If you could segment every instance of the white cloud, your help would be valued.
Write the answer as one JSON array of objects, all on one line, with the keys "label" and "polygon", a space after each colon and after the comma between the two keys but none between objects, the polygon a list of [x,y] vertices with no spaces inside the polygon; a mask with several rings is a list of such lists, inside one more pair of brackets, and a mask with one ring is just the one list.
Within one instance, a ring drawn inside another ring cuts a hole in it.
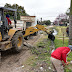
[{"label": "white cloud", "polygon": [[53,21],[57,15],[61,13],[65,13],[68,7],[69,9],[70,5],[70,0],[1,0],[0,2],[0,6],[1,4],[4,5],[2,4],[8,3],[12,4],[17,3],[19,5],[24,6],[25,9],[28,14],[32,15],[36,15],[38,17],[36,18],[41,18],[41,16],[44,20],[47,19],[51,19],[49,20]]}]

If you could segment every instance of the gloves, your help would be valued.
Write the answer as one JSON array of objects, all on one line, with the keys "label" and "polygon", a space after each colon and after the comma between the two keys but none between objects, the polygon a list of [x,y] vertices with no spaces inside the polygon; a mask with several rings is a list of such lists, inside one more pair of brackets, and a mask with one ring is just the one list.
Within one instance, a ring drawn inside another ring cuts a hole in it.
[{"label": "gloves", "polygon": [[66,62],[65,65],[71,64],[70,63],[70,62]]}]

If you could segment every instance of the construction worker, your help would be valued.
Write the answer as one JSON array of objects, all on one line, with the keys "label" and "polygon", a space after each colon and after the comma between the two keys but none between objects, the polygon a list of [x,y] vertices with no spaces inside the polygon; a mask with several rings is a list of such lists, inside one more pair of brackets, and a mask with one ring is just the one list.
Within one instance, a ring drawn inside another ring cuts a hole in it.
[{"label": "construction worker", "polygon": [[64,72],[64,65],[67,65],[71,62],[67,62],[66,58],[68,54],[72,51],[72,45],[67,46],[69,47],[60,47],[55,50],[51,55],[51,62],[54,68],[54,72]]},{"label": "construction worker", "polygon": [[66,30],[67,36],[69,36],[69,27],[67,27]]},{"label": "construction worker", "polygon": [[8,21],[8,26],[10,24],[11,26],[11,21],[9,17],[10,17],[7,13],[6,17]]},{"label": "construction worker", "polygon": [[9,17],[10,17],[7,13],[6,17],[8,24],[8,32],[10,28],[11,29],[12,28],[11,23],[12,23]]}]

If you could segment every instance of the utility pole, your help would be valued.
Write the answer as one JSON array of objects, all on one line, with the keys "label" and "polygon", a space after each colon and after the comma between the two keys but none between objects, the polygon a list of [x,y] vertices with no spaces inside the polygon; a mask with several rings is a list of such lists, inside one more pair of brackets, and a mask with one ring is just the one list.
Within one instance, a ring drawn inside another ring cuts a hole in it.
[{"label": "utility pole", "polygon": [[59,25],[59,18],[58,20],[58,27]]},{"label": "utility pole", "polygon": [[71,0],[70,7],[70,11],[69,22],[69,45],[72,45],[72,0]]},{"label": "utility pole", "polygon": [[40,24],[42,24],[42,17],[41,20]]}]

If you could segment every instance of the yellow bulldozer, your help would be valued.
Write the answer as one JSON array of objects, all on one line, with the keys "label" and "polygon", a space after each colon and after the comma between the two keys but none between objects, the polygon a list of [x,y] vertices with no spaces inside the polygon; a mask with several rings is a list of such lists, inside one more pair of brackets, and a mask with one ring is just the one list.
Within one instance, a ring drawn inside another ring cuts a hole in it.
[{"label": "yellow bulldozer", "polygon": [[[20,29],[22,30],[16,28],[16,18],[15,20],[16,16],[16,9],[7,8],[3,7],[0,7],[0,50],[2,51],[7,50],[11,48],[13,48],[15,51],[20,52],[23,47],[24,38],[26,38],[32,34],[33,34],[39,31],[39,30],[43,30],[44,31],[49,35],[48,38],[51,38],[49,39],[54,40],[55,39],[54,35],[50,34],[53,32],[47,32],[47,30],[44,26],[40,25],[37,24],[37,25],[33,27],[28,27],[26,30],[22,29],[24,30]],[[15,28],[9,26],[6,19],[4,12],[9,12],[10,10],[13,14],[14,21],[15,25]],[[24,27],[23,26],[23,28],[24,28]]]},{"label": "yellow bulldozer", "polygon": [[[6,13],[10,11],[11,13],[12,11],[13,15],[14,21],[17,21],[15,19],[16,13],[16,9],[7,8],[3,7],[0,7],[0,50],[4,51],[5,50],[9,50],[7,49],[14,48],[18,53],[20,51],[23,46],[23,42],[24,38],[23,37],[22,30],[19,30],[15,28],[10,27],[10,25],[8,25],[8,22],[5,16],[5,11]],[[16,23],[15,26],[16,28]]]}]

